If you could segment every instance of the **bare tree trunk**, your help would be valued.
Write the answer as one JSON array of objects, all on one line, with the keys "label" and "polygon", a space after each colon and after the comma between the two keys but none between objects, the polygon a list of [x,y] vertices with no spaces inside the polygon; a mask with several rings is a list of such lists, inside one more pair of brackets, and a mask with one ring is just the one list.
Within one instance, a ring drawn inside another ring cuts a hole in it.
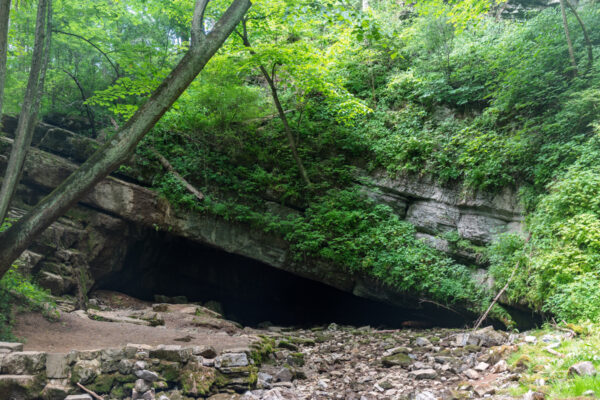
[{"label": "bare tree trunk", "polygon": [[35,41],[30,72],[24,100],[22,106],[11,152],[0,191],[0,221],[4,220],[8,214],[9,206],[19,181],[26,155],[30,146],[37,119],[46,71],[44,69],[47,65],[49,57],[49,43],[46,39],[51,37],[48,27],[50,22],[51,0],[39,0],[37,12],[35,34]]},{"label": "bare tree trunk", "polygon": [[[307,186],[311,186],[311,182],[301,159],[298,153],[295,139],[286,114],[281,104],[275,82],[275,74],[276,64],[273,65],[272,72],[270,75],[264,66],[259,64],[259,68],[270,88],[273,100],[283,125],[284,129],[292,154],[303,180]],[[243,33],[236,32],[242,39],[244,46],[248,48],[251,54],[255,54],[249,41],[247,29],[246,20],[242,20]]]},{"label": "bare tree trunk", "polygon": [[560,0],[560,4],[565,34],[568,47],[570,61],[574,72],[574,76],[577,76],[578,73],[577,68],[577,64],[574,56],[574,52],[569,29],[568,24],[565,7],[565,0]]},{"label": "bare tree trunk", "polygon": [[33,209],[5,232],[0,233],[0,277],[4,275],[12,263],[30,244],[42,232],[71,207],[97,183],[108,175],[131,156],[139,142],[179,97],[202,70],[207,63],[222,45],[251,6],[251,0],[235,0],[208,34],[204,34],[203,21],[204,11],[208,0],[197,0],[192,25],[192,37],[190,48],[178,64],[149,98],[116,134],[101,147],[69,177]]},{"label": "bare tree trunk", "polygon": [[[7,68],[6,64],[7,60],[8,38],[9,19],[10,13],[11,0],[2,0],[0,3],[0,116],[2,115],[3,107],[3,99]],[[0,225],[2,220],[0,219]]]},{"label": "bare tree trunk", "polygon": [[94,113],[89,104],[86,104],[87,98],[85,91],[82,85],[79,80],[76,76],[65,69],[62,69],[64,73],[70,77],[75,83],[79,90],[82,99],[82,103],[86,111],[91,127],[93,137],[97,139],[97,133],[95,127],[95,120]]},{"label": "bare tree trunk", "polygon": [[367,12],[370,8],[370,0],[362,0],[362,12]]},{"label": "bare tree trunk", "polygon": [[589,37],[588,32],[584,23],[580,17],[576,9],[569,0],[564,0],[576,18],[581,27],[584,37],[586,43],[588,60],[587,71],[585,71],[589,74],[593,66],[594,59],[593,54],[593,50],[592,43]]},{"label": "bare tree trunk", "polygon": [[276,86],[275,87],[274,77],[275,65],[273,68],[273,74],[270,76],[267,70],[261,65],[260,70],[267,81],[271,90],[273,100],[279,114],[279,116],[283,124],[287,139],[294,159],[296,163],[302,178],[307,186],[311,186],[311,182],[301,159],[297,151],[296,141],[295,140],[285,112],[281,104]]}]

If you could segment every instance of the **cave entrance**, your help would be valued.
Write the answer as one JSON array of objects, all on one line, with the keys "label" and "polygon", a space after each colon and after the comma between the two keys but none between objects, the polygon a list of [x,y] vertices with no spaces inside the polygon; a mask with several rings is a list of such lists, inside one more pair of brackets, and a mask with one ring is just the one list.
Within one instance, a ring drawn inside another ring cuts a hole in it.
[{"label": "cave entrance", "polygon": [[332,323],[360,326],[365,325],[399,328],[406,321],[429,321],[438,326],[462,326],[465,321],[442,310],[436,315],[431,315],[432,310],[420,312],[396,307],[383,303],[354,296],[330,286],[283,271],[246,257],[228,253],[222,250],[162,232],[149,231],[130,246],[122,269],[98,281],[95,289],[116,290],[143,300],[154,301],[154,295],[185,296],[188,301],[197,303],[218,302],[222,307],[225,318],[238,322],[246,326],[255,326],[267,321],[276,325],[308,327]]}]

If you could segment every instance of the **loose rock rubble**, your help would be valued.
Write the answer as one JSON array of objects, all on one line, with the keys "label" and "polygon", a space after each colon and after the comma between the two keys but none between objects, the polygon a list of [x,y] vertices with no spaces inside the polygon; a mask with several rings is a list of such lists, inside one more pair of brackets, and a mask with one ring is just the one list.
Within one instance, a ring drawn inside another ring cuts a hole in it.
[{"label": "loose rock rubble", "polygon": [[[211,346],[130,344],[121,348],[54,353],[23,351],[23,345],[14,343],[0,343],[0,399],[84,400],[92,398],[83,388],[103,396],[103,400],[187,400],[205,398],[212,400],[305,400],[337,399],[358,400],[400,399],[422,400],[482,398],[508,398],[497,393],[516,382],[520,376],[511,370],[504,359],[517,348],[517,344],[531,339],[522,335],[510,335],[490,327],[470,332],[447,329],[415,330],[379,330],[369,327],[345,327],[333,325],[308,329],[291,329],[272,326],[264,329],[235,328],[235,334],[254,338],[249,346],[218,351]],[[170,318],[166,313],[177,311],[185,316],[198,314],[195,306],[157,304],[141,311],[144,318],[148,314],[153,319]],[[103,319],[115,318],[120,323],[136,317],[131,311],[103,310]],[[233,323],[219,319],[211,325],[219,325],[222,329],[214,334],[231,335]],[[573,374],[585,375],[596,373],[587,364],[573,365]],[[102,315],[92,312],[88,315]]]},{"label": "loose rock rubble", "polygon": [[258,375],[257,388],[244,394],[242,400],[301,399],[340,399],[355,400],[396,399],[417,399],[421,400],[495,397],[495,391],[512,383],[519,376],[508,371],[508,364],[502,359],[515,349],[518,336],[496,331],[490,327],[469,333],[445,329],[421,331],[408,330],[388,331],[378,331],[369,327],[357,328],[332,325],[325,329],[301,330],[286,332],[273,327],[267,336],[275,342],[276,350],[261,367]]}]

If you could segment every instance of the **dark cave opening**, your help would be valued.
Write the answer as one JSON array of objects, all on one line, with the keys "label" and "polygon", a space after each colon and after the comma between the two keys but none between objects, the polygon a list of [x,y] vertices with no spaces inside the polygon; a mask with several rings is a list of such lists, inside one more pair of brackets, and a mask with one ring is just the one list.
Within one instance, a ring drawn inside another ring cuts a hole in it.
[{"label": "dark cave opening", "polygon": [[408,324],[416,327],[444,326],[459,327],[464,325],[466,320],[439,307],[426,307],[422,309],[406,309],[375,301],[358,297],[330,286],[271,267],[258,261],[162,232],[148,231],[130,246],[122,269],[98,281],[95,289],[115,290],[148,301],[153,301],[155,295],[185,296],[189,302],[200,303],[215,301],[221,304],[225,318],[238,322],[246,326],[254,326],[267,321],[275,325],[307,327],[333,323],[358,326],[368,325],[376,327],[399,328]]}]

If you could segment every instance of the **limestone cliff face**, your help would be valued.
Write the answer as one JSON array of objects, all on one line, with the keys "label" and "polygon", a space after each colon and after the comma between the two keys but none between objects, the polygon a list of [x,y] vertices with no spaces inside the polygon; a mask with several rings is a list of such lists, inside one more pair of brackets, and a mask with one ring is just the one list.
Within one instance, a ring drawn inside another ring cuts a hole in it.
[{"label": "limestone cliff face", "polygon": [[460,248],[454,245],[448,237],[464,239],[476,246],[489,244],[500,234],[506,232],[524,233],[523,208],[519,203],[516,189],[506,188],[497,194],[479,191],[474,193],[465,191],[461,185],[440,185],[431,178],[413,178],[407,177],[391,178],[384,174],[379,174],[374,177],[374,186],[369,192],[370,197],[392,207],[397,214],[415,226],[419,237],[431,246],[446,253],[460,261],[475,264],[482,264],[474,250],[467,248]]},{"label": "limestone cliff face", "polygon": [[[415,300],[402,293],[395,293],[364,277],[348,275],[335,266],[320,261],[298,262],[291,257],[288,244],[280,237],[255,230],[242,224],[212,216],[175,210],[148,188],[111,176],[100,183],[64,218],[55,223],[23,256],[29,268],[42,283],[58,294],[72,292],[81,276],[81,269],[85,270],[86,288],[110,274],[123,269],[128,246],[141,238],[148,229],[156,229],[259,261],[273,267],[304,277],[319,281],[347,292],[404,306],[410,305]],[[464,249],[456,249],[444,234],[455,231],[460,237],[478,245],[488,244],[501,232],[522,230],[522,211],[514,191],[508,190],[498,194],[482,193],[464,194],[461,187],[440,186],[430,179],[392,178],[380,174],[373,177],[374,184],[365,189],[369,196],[379,202],[390,205],[399,215],[417,227],[419,237],[434,247],[443,251],[462,261],[478,262],[476,255]],[[43,124],[37,129],[33,147],[28,156],[15,214],[35,203],[68,176],[97,145],[94,141],[65,130]],[[2,174],[10,147],[10,139],[0,137],[0,175]],[[5,127],[10,131],[11,121],[5,119]]]}]

